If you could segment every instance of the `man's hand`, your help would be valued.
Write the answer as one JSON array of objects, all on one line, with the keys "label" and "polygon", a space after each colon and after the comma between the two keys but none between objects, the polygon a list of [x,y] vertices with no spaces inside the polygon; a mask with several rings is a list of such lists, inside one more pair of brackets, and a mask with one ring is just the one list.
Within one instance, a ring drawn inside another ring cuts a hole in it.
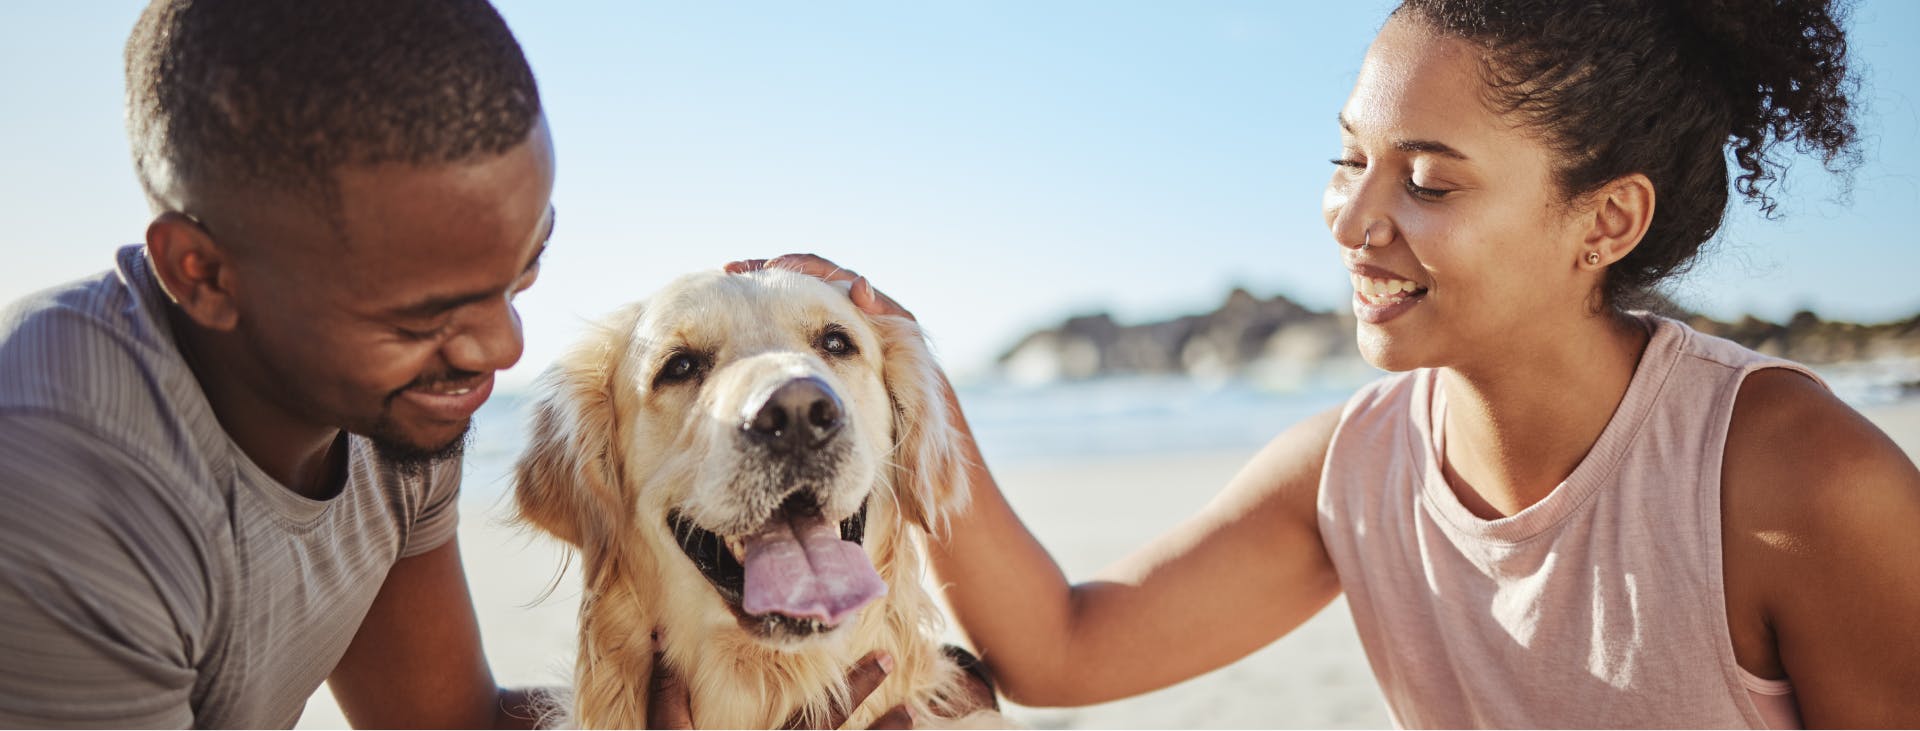
[{"label": "man's hand", "polygon": [[999,711],[999,703],[997,694],[985,665],[973,653],[961,646],[949,644],[942,647],[944,654],[964,671],[967,681],[968,699],[973,704],[957,713],[960,718],[972,713],[982,711]]},{"label": "man's hand", "polygon": [[[654,729],[692,729],[690,692],[680,678],[668,670],[663,658],[656,652],[649,690],[648,727]],[[886,678],[892,660],[883,653],[875,652],[863,658],[847,673],[850,688],[849,705],[832,709],[822,728],[837,729]],[[869,729],[912,729],[912,716],[903,704],[892,709],[878,718]],[[790,729],[805,728],[796,714],[784,727]]]},{"label": "man's hand", "polygon": [[769,259],[754,259],[730,262],[723,267],[724,271],[735,274],[769,268],[783,268],[810,275],[831,283],[849,283],[848,294],[855,306],[870,315],[891,315],[914,319],[913,315],[888,296],[876,290],[866,278],[814,254],[788,254]]}]

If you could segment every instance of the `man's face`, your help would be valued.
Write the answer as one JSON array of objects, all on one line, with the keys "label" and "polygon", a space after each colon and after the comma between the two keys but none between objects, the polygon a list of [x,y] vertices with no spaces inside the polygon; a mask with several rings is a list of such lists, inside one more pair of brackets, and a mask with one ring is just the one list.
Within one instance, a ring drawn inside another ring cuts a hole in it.
[{"label": "man's face", "polygon": [[233,212],[245,225],[244,242],[234,250],[238,334],[256,366],[246,376],[256,391],[299,420],[368,436],[390,456],[418,460],[457,452],[474,412],[491,393],[494,373],[517,362],[524,343],[512,298],[532,284],[554,220],[549,200],[555,176],[551,143],[543,121],[521,145],[503,154],[432,167],[391,164],[338,169],[338,218],[329,222],[298,205]]}]

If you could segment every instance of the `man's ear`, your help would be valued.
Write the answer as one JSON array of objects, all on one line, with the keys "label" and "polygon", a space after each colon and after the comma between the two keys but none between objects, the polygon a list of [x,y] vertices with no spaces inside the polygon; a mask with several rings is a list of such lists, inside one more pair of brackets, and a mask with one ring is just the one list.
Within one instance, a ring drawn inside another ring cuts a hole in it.
[{"label": "man's ear", "polygon": [[146,232],[147,252],[160,284],[167,295],[188,317],[201,326],[214,331],[230,331],[237,325],[239,317],[234,298],[235,272],[232,257],[215,243],[206,229],[186,214],[168,211],[153,219]]},{"label": "man's ear", "polygon": [[[1627,256],[1645,236],[1655,211],[1656,193],[1652,182],[1643,173],[1633,173],[1613,180],[1594,193],[1590,200],[1591,216],[1577,264],[1584,264],[1594,268],[1603,268]],[[1589,253],[1598,254],[1589,258]]]}]

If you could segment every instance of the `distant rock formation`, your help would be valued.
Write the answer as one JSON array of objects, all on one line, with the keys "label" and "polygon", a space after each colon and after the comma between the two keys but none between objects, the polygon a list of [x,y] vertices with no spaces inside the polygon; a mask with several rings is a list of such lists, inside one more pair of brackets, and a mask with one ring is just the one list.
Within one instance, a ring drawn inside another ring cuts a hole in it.
[{"label": "distant rock formation", "polygon": [[1281,295],[1263,300],[1237,287],[1216,311],[1153,323],[1123,326],[1104,313],[1071,318],[1060,326],[1031,333],[998,359],[1000,374],[1017,383],[1040,383],[1118,375],[1186,375],[1206,379],[1249,377],[1280,387],[1304,384],[1320,377],[1332,377],[1367,368],[1356,354],[1351,313],[1310,310]]},{"label": "distant rock formation", "polygon": [[[1000,376],[1017,383],[1044,383],[1126,375],[1181,375],[1203,379],[1247,378],[1269,388],[1288,389],[1323,383],[1354,383],[1375,372],[1360,359],[1354,337],[1354,318],[1349,310],[1319,311],[1304,307],[1281,295],[1264,300],[1236,287],[1216,311],[1151,323],[1124,326],[1105,313],[1073,317],[1059,326],[1030,333],[997,359]],[[1721,322],[1687,311],[1660,297],[1647,303],[1647,309],[1684,321],[1696,330],[1729,339],[1760,352],[1813,365],[1884,359],[1920,359],[1920,315],[1894,322],[1868,325],[1823,320],[1811,312],[1799,312],[1783,325],[1748,316],[1734,322]]]},{"label": "distant rock formation", "polygon": [[1920,358],[1920,315],[1889,323],[1865,324],[1822,320],[1811,311],[1799,311],[1784,324],[1777,324],[1749,316],[1732,323],[1719,322],[1696,314],[1684,319],[1696,330],[1733,340],[1762,353],[1814,365],[1873,360]]}]

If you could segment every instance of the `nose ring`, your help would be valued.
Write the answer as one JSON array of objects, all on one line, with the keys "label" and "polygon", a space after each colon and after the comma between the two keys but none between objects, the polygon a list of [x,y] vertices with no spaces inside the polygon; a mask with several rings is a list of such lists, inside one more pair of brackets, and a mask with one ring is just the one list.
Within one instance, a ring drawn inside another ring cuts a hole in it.
[{"label": "nose ring", "polygon": [[1361,247],[1357,251],[1364,252],[1370,247],[1371,227],[1369,227],[1364,233],[1363,243]]}]

